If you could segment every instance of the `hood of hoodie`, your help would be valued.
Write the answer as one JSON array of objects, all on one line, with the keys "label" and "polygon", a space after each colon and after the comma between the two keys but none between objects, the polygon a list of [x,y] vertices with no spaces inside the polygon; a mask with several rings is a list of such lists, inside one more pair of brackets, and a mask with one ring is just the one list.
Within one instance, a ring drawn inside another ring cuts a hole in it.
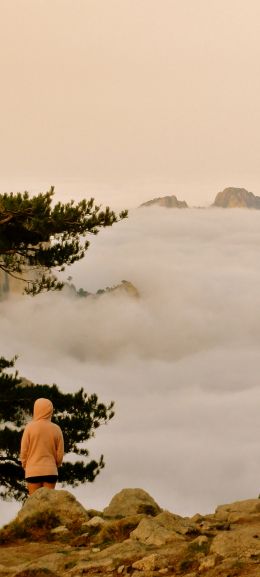
[{"label": "hood of hoodie", "polygon": [[51,419],[53,412],[53,406],[52,402],[48,399],[42,398],[40,398],[35,401],[34,405],[33,418],[34,420],[38,420],[42,419],[51,420]]}]

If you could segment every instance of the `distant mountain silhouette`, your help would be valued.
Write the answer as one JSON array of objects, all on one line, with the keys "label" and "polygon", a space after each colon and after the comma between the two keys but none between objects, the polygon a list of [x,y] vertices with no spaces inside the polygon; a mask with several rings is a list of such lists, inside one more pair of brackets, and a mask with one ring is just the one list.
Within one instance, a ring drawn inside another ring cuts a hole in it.
[{"label": "distant mountain silhouette", "polygon": [[227,187],[223,191],[218,193],[212,206],[216,207],[229,208],[245,208],[260,209],[260,197],[256,196],[252,193],[243,188]]},{"label": "distant mountain silhouette", "polygon": [[144,203],[140,205],[141,207],[158,206],[169,208],[188,208],[187,202],[183,201],[179,201],[175,195],[171,195],[173,196],[168,196],[155,198]]}]

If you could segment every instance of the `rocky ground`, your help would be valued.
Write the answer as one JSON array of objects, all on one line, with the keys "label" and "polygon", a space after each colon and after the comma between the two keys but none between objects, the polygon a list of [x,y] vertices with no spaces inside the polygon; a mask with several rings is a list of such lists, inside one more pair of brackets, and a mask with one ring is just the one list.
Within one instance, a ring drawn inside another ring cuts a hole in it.
[{"label": "rocky ground", "polygon": [[27,500],[15,519],[0,531],[0,577],[87,577],[116,576],[146,577],[177,576],[196,577],[202,575],[209,577],[260,577],[260,500],[252,499],[218,507],[214,514],[203,516],[198,514],[191,518],[185,518],[161,509],[147,493],[140,489],[124,489],[113,498],[109,506],[102,512],[84,509],[69,492],[40,489]]}]

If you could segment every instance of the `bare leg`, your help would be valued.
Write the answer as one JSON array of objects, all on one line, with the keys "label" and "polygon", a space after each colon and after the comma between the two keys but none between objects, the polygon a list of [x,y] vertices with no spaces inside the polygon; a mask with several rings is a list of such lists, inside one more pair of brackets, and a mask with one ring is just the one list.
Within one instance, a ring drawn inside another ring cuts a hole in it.
[{"label": "bare leg", "polygon": [[31,483],[27,482],[27,486],[29,494],[30,495],[31,495],[38,489],[42,487],[43,487],[43,483]]},{"label": "bare leg", "polygon": [[55,489],[56,482],[52,483],[50,483],[44,482],[42,486],[49,489]]}]

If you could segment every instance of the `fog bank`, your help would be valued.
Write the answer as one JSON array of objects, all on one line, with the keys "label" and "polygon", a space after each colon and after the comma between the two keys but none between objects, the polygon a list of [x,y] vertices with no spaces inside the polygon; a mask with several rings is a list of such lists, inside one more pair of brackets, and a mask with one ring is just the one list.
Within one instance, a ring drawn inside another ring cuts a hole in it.
[{"label": "fog bank", "polygon": [[[19,355],[17,366],[21,374],[38,383],[57,383],[64,391],[75,390],[83,385],[88,392],[97,392],[102,401],[116,401],[116,416],[108,426],[98,431],[96,439],[89,443],[90,454],[94,457],[104,452],[106,466],[97,481],[73,491],[86,507],[103,508],[117,491],[124,487],[142,487],[151,493],[161,506],[181,514],[208,512],[220,503],[257,496],[260,472],[259,453],[259,402],[260,280],[259,257],[260,233],[260,215],[257,211],[212,209],[183,211],[154,208],[132,211],[128,220],[101,232],[92,242],[85,259],[68,270],[76,286],[92,291],[119,283],[123,279],[129,280],[139,289],[140,299],[132,299],[126,295],[107,294],[96,299],[76,299],[62,293],[16,298],[0,303],[1,326],[0,345],[4,356]],[[2,522],[9,517],[10,511],[4,505]]]}]

